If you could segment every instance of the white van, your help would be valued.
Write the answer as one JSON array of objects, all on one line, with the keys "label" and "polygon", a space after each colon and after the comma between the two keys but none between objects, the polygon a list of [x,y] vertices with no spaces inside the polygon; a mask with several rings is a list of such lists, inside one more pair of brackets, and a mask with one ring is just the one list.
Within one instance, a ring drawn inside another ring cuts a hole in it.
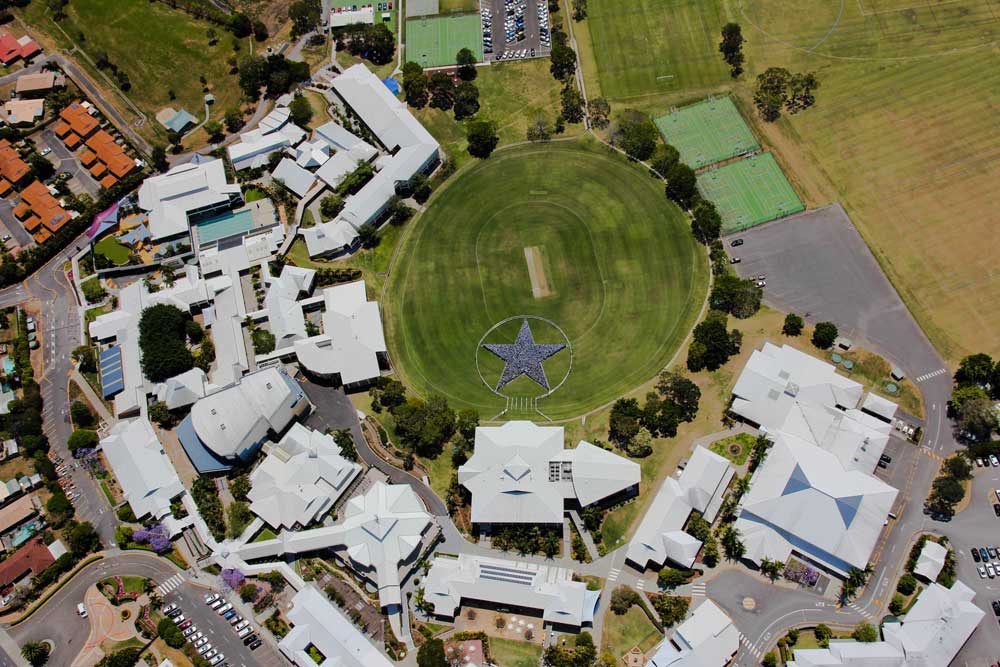
[{"label": "white van", "polygon": [[77,611],[78,615],[82,618],[87,618],[88,613],[83,603],[78,603],[77,607]]}]

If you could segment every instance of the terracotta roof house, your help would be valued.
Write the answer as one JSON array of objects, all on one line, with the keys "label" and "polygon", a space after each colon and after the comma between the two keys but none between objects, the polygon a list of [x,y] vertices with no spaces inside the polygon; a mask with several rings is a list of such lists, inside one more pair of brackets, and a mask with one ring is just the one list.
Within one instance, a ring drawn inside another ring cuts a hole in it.
[{"label": "terracotta roof house", "polygon": [[29,165],[22,159],[9,140],[0,138],[0,196],[4,196],[28,177],[31,171]]},{"label": "terracotta roof house", "polygon": [[99,123],[98,119],[91,115],[81,102],[74,102],[62,110],[59,115],[61,120],[54,129],[57,136],[61,138],[69,149],[74,149],[93,134],[98,129]]},{"label": "terracotta roof house", "polygon": [[15,91],[19,97],[30,97],[43,96],[50,91],[56,88],[65,87],[66,81],[65,75],[55,72],[47,71],[19,76],[16,82]]},{"label": "terracotta roof house", "polygon": [[63,208],[58,200],[52,196],[44,184],[36,180],[21,192],[21,201],[14,209],[13,213],[22,223],[27,231],[32,234],[36,242],[42,243],[66,224],[73,216]]},{"label": "terracotta roof house", "polygon": [[[130,157],[108,132],[104,130],[99,130],[86,140],[86,145],[89,150],[84,153],[86,157],[91,151],[102,166],[116,179],[120,179],[134,171],[137,167],[134,159]],[[93,166],[90,170],[93,174]]]},{"label": "terracotta roof house", "polygon": [[45,545],[41,537],[37,537],[24,545],[11,556],[0,564],[0,588],[5,588],[19,581],[29,575],[36,575],[55,561],[50,549]]}]

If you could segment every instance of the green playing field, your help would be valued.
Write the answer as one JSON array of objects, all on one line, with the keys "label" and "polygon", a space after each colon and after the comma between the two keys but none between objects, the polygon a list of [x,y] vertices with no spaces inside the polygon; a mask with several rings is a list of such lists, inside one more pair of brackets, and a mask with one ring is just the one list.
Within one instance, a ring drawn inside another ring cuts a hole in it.
[{"label": "green playing field", "polygon": [[483,49],[480,18],[478,14],[464,14],[460,15],[415,18],[406,21],[406,58],[425,67],[447,66],[456,64],[456,54],[463,48],[470,48],[477,61],[483,61]]},{"label": "green playing field", "polygon": [[764,153],[746,159],[740,160],[716,169],[701,173],[698,177],[698,186],[703,196],[714,203],[723,219],[723,234],[744,230],[759,224],[803,210],[804,206],[771,153]]},{"label": "green playing field", "polygon": [[702,102],[681,108],[669,114],[656,118],[654,122],[667,143],[673,145],[680,153],[681,161],[696,169],[716,163],[759,148],[759,144],[729,96]]}]

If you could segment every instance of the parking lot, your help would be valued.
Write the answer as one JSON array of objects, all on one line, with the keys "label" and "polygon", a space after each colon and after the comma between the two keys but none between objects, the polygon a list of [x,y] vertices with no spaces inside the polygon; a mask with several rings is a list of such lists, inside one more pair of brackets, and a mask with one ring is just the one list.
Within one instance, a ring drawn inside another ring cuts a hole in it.
[{"label": "parking lot", "polygon": [[[202,634],[201,639],[208,639],[201,647],[210,645],[215,652],[224,656],[223,660],[217,661],[217,667],[227,664],[232,667],[246,667],[250,665],[258,665],[262,667],[275,667],[286,664],[284,660],[270,644],[268,638],[268,631],[251,618],[245,618],[251,631],[247,636],[256,635],[262,642],[255,651],[243,644],[244,638],[240,638],[229,621],[221,616],[206,604],[203,598],[204,590],[199,594],[193,594],[182,589],[167,593],[164,597],[165,610],[170,604],[176,604],[186,620],[191,620],[196,631],[189,633],[188,638]],[[190,626],[184,630],[190,630]]]},{"label": "parking lot", "polygon": [[548,57],[551,49],[550,23],[547,0],[483,0],[481,7],[484,37],[484,60],[494,62],[541,57]]}]

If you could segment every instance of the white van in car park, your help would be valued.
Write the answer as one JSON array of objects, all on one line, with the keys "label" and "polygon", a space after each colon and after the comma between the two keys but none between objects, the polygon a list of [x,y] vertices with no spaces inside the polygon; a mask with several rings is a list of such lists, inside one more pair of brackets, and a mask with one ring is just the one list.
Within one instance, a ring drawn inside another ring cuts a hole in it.
[{"label": "white van in car park", "polygon": [[88,618],[88,613],[83,603],[78,603],[77,607],[77,611],[78,615],[82,618]]}]

